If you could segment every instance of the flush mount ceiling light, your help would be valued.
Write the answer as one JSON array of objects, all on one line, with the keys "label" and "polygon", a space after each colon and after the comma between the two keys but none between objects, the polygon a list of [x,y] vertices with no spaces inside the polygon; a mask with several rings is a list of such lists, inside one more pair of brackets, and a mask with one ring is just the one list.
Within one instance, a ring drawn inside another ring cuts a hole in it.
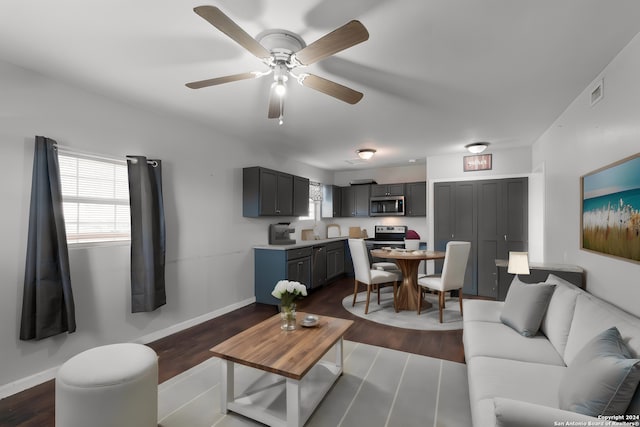
[{"label": "flush mount ceiling light", "polygon": [[471,143],[466,145],[465,147],[469,152],[474,154],[478,154],[482,152],[488,147],[489,143],[485,142],[474,142],[476,143]]},{"label": "flush mount ceiling light", "polygon": [[364,160],[368,160],[372,158],[376,151],[375,149],[370,149],[366,148],[368,149],[362,149],[356,150],[356,152],[360,158]]}]

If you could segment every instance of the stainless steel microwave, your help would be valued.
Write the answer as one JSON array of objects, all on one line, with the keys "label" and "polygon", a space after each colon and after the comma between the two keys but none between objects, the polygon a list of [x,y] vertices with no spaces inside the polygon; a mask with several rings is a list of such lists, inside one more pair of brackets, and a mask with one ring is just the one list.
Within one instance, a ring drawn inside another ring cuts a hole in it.
[{"label": "stainless steel microwave", "polygon": [[405,216],[405,209],[404,196],[385,196],[383,197],[372,197],[370,200],[370,216]]}]

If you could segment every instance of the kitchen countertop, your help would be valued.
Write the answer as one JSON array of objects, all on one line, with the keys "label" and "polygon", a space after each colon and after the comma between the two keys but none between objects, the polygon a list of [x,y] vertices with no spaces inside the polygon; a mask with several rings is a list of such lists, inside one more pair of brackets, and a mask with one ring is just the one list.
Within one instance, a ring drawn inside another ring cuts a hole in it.
[{"label": "kitchen countertop", "polygon": [[[302,248],[325,244],[342,240],[348,240],[349,236],[339,236],[341,237],[313,240],[298,240],[295,244],[283,245],[260,245],[254,246],[254,249],[283,250],[297,249]],[[378,245],[404,245],[404,241],[390,241],[376,240],[372,238],[369,238],[364,240],[368,243],[372,243]],[[427,244],[423,241],[420,241],[421,244]]]},{"label": "kitchen countertop", "polygon": [[281,250],[285,250],[296,249],[315,246],[318,245],[323,245],[328,243],[347,240],[349,236],[341,236],[335,238],[312,240],[298,240],[295,244],[281,245],[260,245],[254,246],[254,249]]}]

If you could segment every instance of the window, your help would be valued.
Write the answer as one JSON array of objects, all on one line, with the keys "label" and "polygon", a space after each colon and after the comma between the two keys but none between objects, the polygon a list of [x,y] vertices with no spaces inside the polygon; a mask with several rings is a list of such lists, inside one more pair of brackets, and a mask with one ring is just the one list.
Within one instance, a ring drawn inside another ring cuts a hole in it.
[{"label": "window", "polygon": [[77,243],[119,241],[130,240],[130,225],[128,179],[127,167],[124,161],[104,159],[70,152],[59,151],[59,159],[64,216],[68,243]]},{"label": "window", "polygon": [[309,198],[309,200],[308,215],[299,217],[299,220],[315,220],[315,203],[313,199]]}]

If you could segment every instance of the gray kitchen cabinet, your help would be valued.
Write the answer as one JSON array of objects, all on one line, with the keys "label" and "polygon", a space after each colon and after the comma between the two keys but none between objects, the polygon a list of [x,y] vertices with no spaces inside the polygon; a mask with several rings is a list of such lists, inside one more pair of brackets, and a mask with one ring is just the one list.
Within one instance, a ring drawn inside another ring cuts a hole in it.
[{"label": "gray kitchen cabinet", "polygon": [[341,211],[343,217],[365,217],[369,216],[370,190],[370,184],[363,184],[359,185],[354,185],[347,187],[341,187],[341,204],[342,202]]},{"label": "gray kitchen cabinet", "polygon": [[243,169],[243,217],[275,216],[304,216],[308,215],[309,199],[309,180],[304,178],[262,167],[249,167]]},{"label": "gray kitchen cabinet", "polygon": [[406,216],[426,216],[427,212],[426,185],[426,181],[420,182],[413,182],[405,184],[405,202]]},{"label": "gray kitchen cabinet", "polygon": [[295,281],[302,283],[308,288],[312,288],[311,271],[313,248],[303,248],[301,249],[286,250],[287,264],[287,273],[286,280]]},{"label": "gray kitchen cabinet", "polygon": [[371,184],[371,197],[397,196],[405,196],[405,183],[397,183],[395,184]]},{"label": "gray kitchen cabinet", "polygon": [[309,212],[309,179],[297,176],[293,176],[293,216],[308,216]]},{"label": "gray kitchen cabinet", "polygon": [[342,274],[345,272],[345,241],[340,241],[338,242],[330,243],[326,245],[326,275],[328,280],[329,280]]},{"label": "gray kitchen cabinet", "polygon": [[266,304],[277,305],[281,302],[270,294],[278,281],[285,280],[297,281],[304,284],[308,289],[323,285],[343,274],[345,270],[345,239],[325,243],[321,242],[308,246],[291,249],[273,248],[254,248],[254,287],[256,302]]},{"label": "gray kitchen cabinet", "polygon": [[333,185],[323,185],[322,188],[323,198],[321,208],[321,214],[322,218],[334,218],[342,216],[341,209],[341,187]]},{"label": "gray kitchen cabinet", "polygon": [[313,248],[311,263],[312,262],[311,266],[312,278],[310,287],[314,288],[322,286],[327,283],[327,249],[325,245],[316,245]]}]

